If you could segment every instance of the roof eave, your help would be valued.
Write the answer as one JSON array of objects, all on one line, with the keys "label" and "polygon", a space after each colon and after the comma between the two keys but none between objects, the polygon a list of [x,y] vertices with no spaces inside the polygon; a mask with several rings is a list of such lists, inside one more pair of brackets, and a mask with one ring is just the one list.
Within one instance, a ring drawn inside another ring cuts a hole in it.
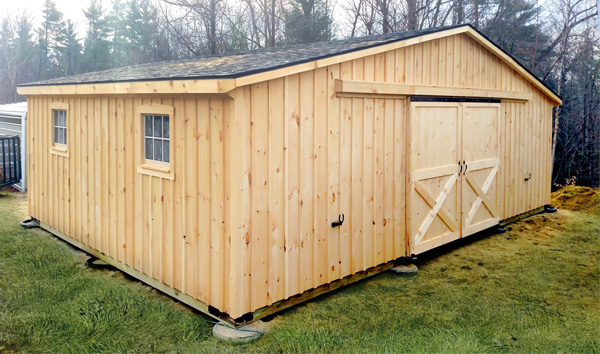
[{"label": "roof eave", "polygon": [[562,105],[562,99],[533,74],[481,33],[470,25],[462,25],[418,36],[376,45],[368,48],[357,50],[282,67],[235,77],[223,78],[182,78],[163,80],[148,80],[104,83],[87,83],[56,85],[21,86],[16,89],[18,93],[25,96],[34,95],[65,95],[88,94],[216,94],[224,94],[228,93],[237,87],[254,84],[324,67],[355,59],[454,35],[464,33],[492,52],[510,67],[524,77],[558,105]]},{"label": "roof eave", "polygon": [[56,85],[20,86],[16,89],[18,93],[25,96],[46,95],[82,95],[115,94],[125,95],[138,94],[196,94],[200,93],[207,94],[223,94],[229,92],[235,88],[235,79],[171,79],[169,80],[153,80],[101,83],[85,83]]}]

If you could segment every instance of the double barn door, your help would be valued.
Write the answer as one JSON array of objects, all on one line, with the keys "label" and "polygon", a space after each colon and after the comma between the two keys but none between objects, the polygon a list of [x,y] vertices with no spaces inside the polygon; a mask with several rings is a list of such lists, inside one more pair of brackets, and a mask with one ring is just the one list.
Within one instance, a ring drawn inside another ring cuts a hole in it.
[{"label": "double barn door", "polygon": [[409,192],[408,217],[411,254],[417,254],[459,238],[464,237],[498,224],[499,220],[497,190],[497,179],[499,167],[499,103],[449,102],[410,102],[409,137],[408,184]]}]

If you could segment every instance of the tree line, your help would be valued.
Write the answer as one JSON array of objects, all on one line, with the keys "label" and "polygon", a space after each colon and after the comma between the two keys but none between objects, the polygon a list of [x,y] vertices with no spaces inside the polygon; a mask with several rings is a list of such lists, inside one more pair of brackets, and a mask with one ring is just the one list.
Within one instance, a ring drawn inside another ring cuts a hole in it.
[{"label": "tree line", "polygon": [[[84,11],[85,19],[84,35],[80,36],[77,25],[60,11],[52,0],[46,0],[41,14],[21,13],[8,15],[0,19],[0,104],[24,100],[15,92],[18,84],[116,67],[160,61],[197,57],[280,46],[290,44],[306,43],[466,23],[470,23],[540,78],[563,97],[564,105],[554,111],[553,132],[553,150],[555,154],[553,180],[556,185],[571,183],[594,186],[600,185],[600,41],[597,3],[593,0],[549,0],[540,4],[535,0],[186,0],[113,0],[106,9],[100,0],[91,0]],[[39,25],[34,25],[34,15],[40,19]]]}]

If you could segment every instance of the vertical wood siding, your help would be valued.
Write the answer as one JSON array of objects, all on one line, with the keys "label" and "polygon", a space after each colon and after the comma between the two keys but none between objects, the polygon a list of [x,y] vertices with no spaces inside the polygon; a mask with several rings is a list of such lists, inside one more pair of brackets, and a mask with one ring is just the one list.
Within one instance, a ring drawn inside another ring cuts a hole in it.
[{"label": "vertical wood siding", "polygon": [[[502,105],[502,114],[500,124],[500,137],[501,163],[499,175],[499,190],[501,219],[506,219],[550,203],[551,145],[551,125],[552,103],[539,91],[490,52],[466,35],[461,34],[415,45],[386,53],[386,58],[396,56],[395,83],[436,85],[514,91],[532,93],[533,100],[525,102],[503,100]],[[390,81],[390,77],[385,77],[384,81]]]},{"label": "vertical wood siding", "polygon": [[[233,99],[204,96],[36,96],[29,97],[30,122],[28,129],[30,184],[30,214],[61,232],[165,284],[236,317],[316,287],[406,255],[405,198],[406,121],[408,98],[377,96],[336,96],[334,86],[335,79],[364,80],[532,92],[531,102],[502,101],[500,123],[500,169],[498,180],[501,219],[506,219],[550,202],[551,101],[506,65],[466,35],[456,35],[239,88],[230,93]],[[137,169],[141,162],[141,134],[134,121],[135,108],[152,102],[175,107],[172,136],[174,181],[139,173]],[[68,157],[50,153],[52,124],[49,105],[55,101],[68,102]],[[346,217],[342,227],[330,227],[342,213]]]},{"label": "vertical wood siding", "polygon": [[[248,155],[250,207],[244,210],[241,219],[249,220],[250,241],[241,249],[242,255],[231,259],[231,269],[245,269],[243,276],[250,280],[235,279],[230,288],[249,295],[239,300],[237,313],[249,312],[294,295],[380,264],[404,255],[404,151],[405,99],[352,97],[339,99],[334,92],[334,79],[342,77],[356,79],[394,77],[393,65],[385,66],[385,54],[367,60],[333,66],[241,88],[234,94],[237,116],[241,124],[246,124],[244,141],[250,140],[251,151]],[[330,224],[344,213],[344,225],[334,228]]]},{"label": "vertical wood siding", "polygon": [[[551,103],[536,89],[491,53],[465,35],[457,35],[346,62],[237,89],[234,94],[237,116],[246,127],[244,140],[252,151],[245,157],[250,181],[247,192],[250,205],[243,219],[249,221],[249,242],[239,249],[243,253],[237,258],[232,258],[232,268],[243,269],[243,279],[231,284],[231,288],[249,296],[237,299],[238,313],[246,313],[308,290],[405,255],[406,251],[405,220],[405,133],[407,99],[376,97],[337,97],[332,84],[335,79],[361,80],[519,91],[533,93],[533,100],[528,102],[502,101],[500,122],[500,151],[501,163],[498,181],[501,220],[549,203],[549,180]],[[333,229],[331,223],[344,213],[345,223]]]},{"label": "vertical wood siding", "polygon": [[[29,99],[30,111],[28,137],[31,148],[29,152],[32,187],[29,192],[30,214],[61,232],[149,276],[201,301],[222,309],[227,308],[224,299],[226,266],[229,255],[224,236],[225,184],[225,162],[223,138],[226,120],[225,110],[231,106],[231,101],[220,98],[188,98],[78,97],[61,98],[40,96]],[[138,173],[137,168],[141,163],[141,132],[135,130],[134,111],[137,105],[156,103],[175,107],[171,145],[175,153],[173,164],[175,179],[171,180]],[[68,125],[68,157],[51,154],[52,138],[52,122],[49,105],[56,100],[69,104]]]}]

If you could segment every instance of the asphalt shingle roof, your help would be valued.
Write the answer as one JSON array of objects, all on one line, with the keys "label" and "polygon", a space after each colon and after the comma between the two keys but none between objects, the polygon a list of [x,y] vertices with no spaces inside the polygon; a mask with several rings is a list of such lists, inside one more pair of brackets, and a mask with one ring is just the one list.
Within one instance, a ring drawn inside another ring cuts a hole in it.
[{"label": "asphalt shingle roof", "polygon": [[29,83],[19,86],[34,86],[105,83],[137,81],[166,80],[217,79],[235,78],[281,68],[386,44],[467,25],[448,26],[419,30],[323,42],[285,46],[253,51],[199,58],[160,62],[124,67]]}]

